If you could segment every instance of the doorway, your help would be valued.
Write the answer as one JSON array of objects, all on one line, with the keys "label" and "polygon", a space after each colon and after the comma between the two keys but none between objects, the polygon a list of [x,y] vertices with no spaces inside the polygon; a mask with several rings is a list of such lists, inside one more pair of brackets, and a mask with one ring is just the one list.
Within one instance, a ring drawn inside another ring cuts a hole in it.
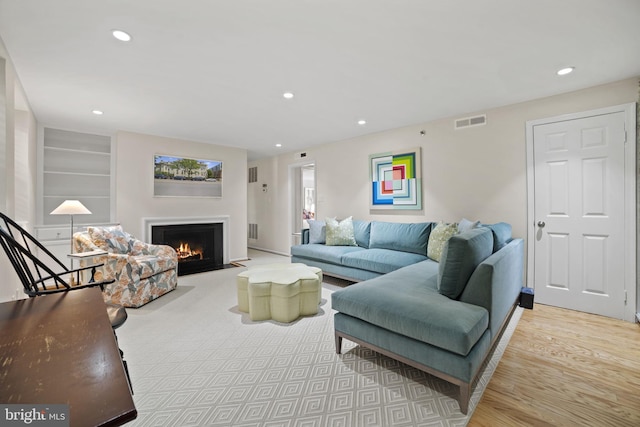
[{"label": "doorway", "polygon": [[296,245],[301,243],[301,230],[309,227],[308,220],[316,219],[316,185],[315,164],[312,162],[308,162],[298,165],[293,165],[290,171],[291,216],[292,244]]},{"label": "doorway", "polygon": [[528,253],[527,284],[535,289],[536,301],[545,304],[632,321],[635,313],[636,278],[636,197],[635,104],[620,106],[527,122],[528,218]]}]

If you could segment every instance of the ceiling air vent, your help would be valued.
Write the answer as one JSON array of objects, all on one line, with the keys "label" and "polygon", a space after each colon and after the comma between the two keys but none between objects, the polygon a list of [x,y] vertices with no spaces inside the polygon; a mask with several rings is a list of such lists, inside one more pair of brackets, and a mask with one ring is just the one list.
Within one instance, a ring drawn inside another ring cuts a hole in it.
[{"label": "ceiling air vent", "polygon": [[454,129],[457,130],[463,128],[476,126],[485,125],[486,123],[486,114],[476,116],[457,119],[454,122]]}]

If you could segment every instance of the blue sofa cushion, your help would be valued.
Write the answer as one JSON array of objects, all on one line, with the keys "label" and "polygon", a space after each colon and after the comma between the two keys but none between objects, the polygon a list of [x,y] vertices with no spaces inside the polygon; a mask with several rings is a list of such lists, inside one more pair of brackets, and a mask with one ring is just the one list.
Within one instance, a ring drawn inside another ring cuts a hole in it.
[{"label": "blue sofa cushion", "polygon": [[437,282],[437,286],[440,293],[452,299],[458,298],[464,289],[470,277],[478,265],[493,253],[493,235],[489,229],[484,227],[469,230],[452,236],[445,245],[439,265],[439,272]]},{"label": "blue sofa cushion", "polygon": [[291,255],[296,257],[312,259],[340,265],[344,255],[351,252],[362,251],[366,251],[366,249],[355,246],[328,246],[321,244],[303,244],[301,245],[296,245],[291,247]]},{"label": "blue sofa cushion", "polygon": [[512,240],[512,227],[510,224],[503,222],[492,224],[482,224],[482,227],[486,227],[491,230],[494,238],[494,244],[493,251],[494,253],[503,248],[508,243]]},{"label": "blue sofa cushion", "polygon": [[367,250],[347,253],[343,255],[342,260],[343,265],[369,271],[385,274],[403,267],[426,260],[425,256],[412,253],[396,251],[385,249],[369,249]]},{"label": "blue sofa cushion", "polygon": [[309,223],[309,244],[324,244],[326,240],[326,226],[324,221],[312,220],[310,219],[306,221]]},{"label": "blue sofa cushion", "polygon": [[351,285],[332,293],[332,308],[340,312],[380,327],[464,356],[467,355],[488,327],[489,315],[485,308],[449,299],[439,293],[436,287],[438,264],[428,260],[395,271],[379,277]]},{"label": "blue sofa cushion", "polygon": [[418,254],[426,256],[427,252],[427,244],[431,230],[432,223],[400,223],[382,222],[372,221],[371,226],[369,248],[387,249]]},{"label": "blue sofa cushion", "polygon": [[371,222],[367,221],[357,220],[353,220],[354,233],[357,244],[361,247],[365,248],[369,248]]}]

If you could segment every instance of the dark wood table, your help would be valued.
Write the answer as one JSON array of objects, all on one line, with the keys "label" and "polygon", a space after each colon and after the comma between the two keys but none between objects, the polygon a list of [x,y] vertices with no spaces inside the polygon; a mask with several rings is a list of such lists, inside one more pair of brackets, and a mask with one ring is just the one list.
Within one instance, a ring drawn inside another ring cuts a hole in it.
[{"label": "dark wood table", "polygon": [[15,301],[0,304],[0,403],[11,404],[69,404],[70,426],[118,426],[135,419],[137,415],[117,344],[99,287],[78,290]]}]

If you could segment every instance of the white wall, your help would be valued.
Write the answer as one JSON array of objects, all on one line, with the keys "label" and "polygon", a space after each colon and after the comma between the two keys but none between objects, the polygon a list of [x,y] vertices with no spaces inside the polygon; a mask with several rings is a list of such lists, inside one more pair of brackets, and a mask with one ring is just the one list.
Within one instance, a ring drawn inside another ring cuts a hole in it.
[{"label": "white wall", "polygon": [[[0,177],[0,211],[22,224],[29,230],[33,229],[35,212],[36,152],[36,120],[26,103],[22,88],[10,58],[1,39],[0,41]],[[0,284],[0,302],[7,301],[15,297],[18,289],[18,297],[23,297],[22,286],[3,251],[0,255],[0,270],[2,277]],[[17,106],[16,97],[20,98],[21,102]]]},{"label": "white wall", "polygon": [[[247,159],[246,150],[195,142],[127,132],[118,132],[116,136],[116,221],[120,222],[125,230],[140,238],[144,236],[142,218],[178,217],[202,217],[222,215],[230,215],[229,260],[242,260],[247,258]],[[153,167],[155,154],[171,155],[197,159],[218,160],[223,161],[223,198],[165,197],[153,197]]]},{"label": "white wall", "polygon": [[[274,251],[283,245],[278,245],[279,237],[288,230],[282,227],[288,225],[280,219],[288,214],[288,203],[286,197],[288,190],[287,184],[283,187],[277,185],[278,179],[278,158],[272,157],[252,162],[252,166],[258,166],[257,182],[248,184],[248,223],[258,224],[258,240],[248,240],[248,245],[253,248]],[[288,248],[280,253],[288,254]],[[268,184],[264,192],[263,184]]]},{"label": "white wall", "polygon": [[15,158],[15,178],[14,186],[15,190],[14,203],[15,208],[14,213],[14,219],[31,229],[36,223],[36,201],[37,163],[37,124],[34,116],[27,111],[21,110],[15,110],[15,148],[14,152]]},{"label": "white wall", "polygon": [[[526,237],[527,208],[525,123],[531,120],[637,101],[638,79],[635,78],[570,93],[484,111],[461,113],[458,117],[487,113],[487,125],[457,130],[453,128],[453,117],[314,147],[307,150],[305,161],[316,163],[317,218],[322,219],[328,216],[346,217],[352,215],[357,219],[405,222],[426,221],[459,221],[462,217],[485,222],[505,221],[512,224],[514,236]],[[415,146],[422,146],[423,210],[418,212],[404,211],[370,212],[369,207],[369,154]],[[269,198],[257,193],[256,200],[250,202],[249,216],[259,224],[261,238],[249,244],[277,252],[288,253],[290,248],[288,176],[290,165],[301,162],[292,154],[284,154],[275,158],[252,162],[248,166],[258,166],[259,184],[269,184]],[[425,130],[425,136],[420,135],[420,130]]]}]

